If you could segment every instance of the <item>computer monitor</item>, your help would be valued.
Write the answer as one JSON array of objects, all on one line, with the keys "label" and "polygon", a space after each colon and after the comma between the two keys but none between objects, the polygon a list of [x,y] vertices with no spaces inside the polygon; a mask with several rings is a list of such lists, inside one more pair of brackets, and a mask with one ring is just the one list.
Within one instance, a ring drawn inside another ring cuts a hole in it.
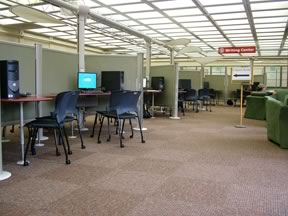
[{"label": "computer monitor", "polygon": [[164,83],[165,85],[164,77],[152,77],[151,80],[151,88],[154,90],[159,90],[164,91]]},{"label": "computer monitor", "polygon": [[78,72],[77,82],[78,84],[78,89],[85,90],[91,90],[96,89],[97,85],[97,74],[94,72]]},{"label": "computer monitor", "polygon": [[189,90],[192,89],[191,81],[193,80],[190,79],[179,79],[179,83],[178,88],[181,89]]}]

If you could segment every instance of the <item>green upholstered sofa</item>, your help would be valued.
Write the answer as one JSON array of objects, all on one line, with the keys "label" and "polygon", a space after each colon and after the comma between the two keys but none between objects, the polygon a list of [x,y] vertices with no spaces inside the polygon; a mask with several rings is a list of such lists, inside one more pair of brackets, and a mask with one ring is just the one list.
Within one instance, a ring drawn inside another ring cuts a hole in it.
[{"label": "green upholstered sofa", "polygon": [[276,97],[270,96],[266,96],[266,113],[267,131],[267,135],[268,139],[280,145],[281,148],[288,148],[288,90],[279,90],[281,91],[277,91],[277,93]]},{"label": "green upholstered sofa", "polygon": [[247,96],[246,99],[246,107],[244,117],[249,119],[264,120],[266,119],[266,107],[265,109],[266,100],[265,96],[266,96],[270,93],[266,92],[251,92],[251,95]]}]

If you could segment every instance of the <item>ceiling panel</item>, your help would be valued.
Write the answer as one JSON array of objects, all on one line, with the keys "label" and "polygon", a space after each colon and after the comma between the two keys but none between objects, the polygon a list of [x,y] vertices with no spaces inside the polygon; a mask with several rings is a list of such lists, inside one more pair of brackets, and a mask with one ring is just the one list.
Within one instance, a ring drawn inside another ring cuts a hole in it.
[{"label": "ceiling panel", "polygon": [[[263,56],[283,56],[283,49],[288,49],[286,38],[282,37],[287,35],[288,30],[286,28],[288,16],[288,0],[250,0],[246,1],[240,0],[228,0],[222,1],[206,0],[106,0],[80,0],[79,3],[89,6],[92,12],[125,26],[140,33],[159,41],[166,42],[173,39],[186,38],[190,39],[193,46],[198,46],[203,50],[210,52],[188,54],[191,56],[198,57],[219,55],[216,50],[222,46],[233,46],[255,45]],[[62,39],[72,42],[77,42],[77,17],[72,13],[69,15],[63,13],[63,8],[51,4],[47,1],[35,0],[1,0],[0,7],[0,25],[12,28],[19,24],[29,26],[25,31]],[[114,50],[118,53],[126,53],[145,52],[145,41],[118,28],[111,27],[89,17],[86,21],[85,42],[87,46],[91,46],[108,50]],[[24,18],[17,16],[9,11],[9,6],[22,4],[36,9],[63,21],[63,24],[36,23],[37,25]],[[152,53],[156,56],[163,56],[166,52],[166,57],[169,57],[169,50],[159,45],[152,43]],[[249,7],[244,7],[243,2],[247,2]],[[36,27],[30,27],[32,23]],[[73,0],[74,5],[78,2]],[[251,17],[250,21],[246,17]],[[69,3],[70,0],[65,1]]]}]

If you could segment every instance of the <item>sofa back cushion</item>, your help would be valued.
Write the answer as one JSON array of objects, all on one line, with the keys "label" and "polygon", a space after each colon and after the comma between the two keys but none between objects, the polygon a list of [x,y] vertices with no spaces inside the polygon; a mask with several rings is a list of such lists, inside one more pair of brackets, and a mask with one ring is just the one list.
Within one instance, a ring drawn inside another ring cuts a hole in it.
[{"label": "sofa back cushion", "polygon": [[277,89],[276,92],[276,99],[284,103],[285,103],[285,98],[288,94],[288,89]]}]

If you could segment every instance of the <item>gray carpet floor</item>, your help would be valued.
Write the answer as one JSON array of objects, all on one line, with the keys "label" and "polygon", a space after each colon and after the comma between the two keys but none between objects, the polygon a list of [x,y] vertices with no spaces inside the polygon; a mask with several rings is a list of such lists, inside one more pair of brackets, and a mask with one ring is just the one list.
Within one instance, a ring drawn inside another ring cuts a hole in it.
[{"label": "gray carpet floor", "polygon": [[[14,134],[8,133],[7,138],[11,139],[11,143],[3,143],[3,156],[4,170],[12,172],[12,177],[0,182],[0,216],[7,216],[51,216],[81,215],[90,216],[199,216],[281,216],[288,215],[288,151],[280,148],[267,140],[265,122],[261,121],[244,119],[243,123],[247,128],[234,128],[240,121],[239,107],[227,107],[219,106],[213,108],[212,112],[201,111],[197,113],[187,111],[185,116],[180,116],[182,120],[172,120],[165,116],[159,115],[155,118],[145,120],[144,125],[148,130],[144,132],[145,144],[140,143],[140,134],[136,131],[133,139],[129,139],[130,131],[127,124],[124,142],[126,148],[120,148],[118,137],[113,134],[111,142],[106,142],[107,132],[103,131],[102,144],[97,144],[96,137],[90,138],[91,131],[83,132],[86,149],[81,150],[79,139],[70,139],[73,153],[70,157],[72,164],[65,165],[64,154],[61,146],[62,155],[57,158],[52,138],[45,142],[45,147],[37,147],[37,156],[27,155],[32,164],[26,167],[16,165],[16,161],[20,158],[20,150],[18,128]],[[87,117],[86,126],[91,129],[93,117]]]}]

